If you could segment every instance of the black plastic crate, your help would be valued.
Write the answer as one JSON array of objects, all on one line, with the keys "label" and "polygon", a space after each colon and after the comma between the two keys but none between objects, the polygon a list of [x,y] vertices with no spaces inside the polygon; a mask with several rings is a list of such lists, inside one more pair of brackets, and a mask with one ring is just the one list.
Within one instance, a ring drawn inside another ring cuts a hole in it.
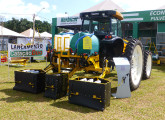
[{"label": "black plastic crate", "polygon": [[56,99],[60,98],[66,95],[67,94],[68,78],[68,74],[60,73],[61,74],[56,73],[58,74],[46,74],[46,81],[45,92],[44,96],[49,98]]},{"label": "black plastic crate", "polygon": [[17,71],[13,72],[15,73],[15,86],[12,88],[15,90],[23,91],[33,93],[40,93],[44,91],[45,87],[45,72],[42,70],[38,69],[34,69],[32,70],[39,71],[39,73],[36,73],[24,72],[24,70]]},{"label": "black plastic crate", "polygon": [[[91,82],[83,81],[79,81],[83,78],[77,78],[75,79],[69,80],[69,102],[71,103],[80,105],[85,106],[98,110],[102,110],[102,111],[108,106],[110,106],[111,87],[111,83],[108,81],[103,79],[97,78],[92,78],[95,81],[99,79],[102,82],[100,83]],[[91,78],[87,78],[88,80],[91,79]]]}]

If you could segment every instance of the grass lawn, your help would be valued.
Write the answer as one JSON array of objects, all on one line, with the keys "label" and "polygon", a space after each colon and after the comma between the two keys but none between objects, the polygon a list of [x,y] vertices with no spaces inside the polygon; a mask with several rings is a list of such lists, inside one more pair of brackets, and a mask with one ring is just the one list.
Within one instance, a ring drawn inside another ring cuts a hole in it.
[{"label": "grass lawn", "polygon": [[[42,68],[46,67],[46,62],[42,62],[38,63],[30,63],[25,67],[10,67],[9,71],[10,75],[8,78],[8,66],[0,66],[0,120],[7,120],[5,119],[14,120],[20,120],[25,119],[29,120],[34,119],[60,119],[69,120],[76,119],[80,120],[89,119],[103,119],[107,120],[112,119],[126,119],[124,120],[133,119],[142,119],[165,120],[165,65],[159,66],[154,66],[152,72],[151,78],[148,80],[143,80],[139,88],[135,91],[131,93],[131,98],[119,99],[115,99],[111,96],[110,106],[106,108],[103,112],[94,110],[89,108],[76,105],[68,103],[68,98],[67,96],[57,100],[53,100],[48,98],[43,97],[43,93],[39,94],[34,94],[23,92],[13,90],[14,84],[14,71],[17,70],[25,69],[38,68],[42,69]],[[117,76],[114,70],[111,75],[109,75],[107,79],[111,80],[113,89],[117,86]],[[83,75],[83,72],[77,72],[73,77],[77,75]]]}]

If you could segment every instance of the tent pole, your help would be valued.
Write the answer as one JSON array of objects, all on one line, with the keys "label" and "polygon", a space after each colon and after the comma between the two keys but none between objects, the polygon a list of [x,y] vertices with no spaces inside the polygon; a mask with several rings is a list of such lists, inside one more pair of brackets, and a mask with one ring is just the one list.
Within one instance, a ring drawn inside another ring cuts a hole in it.
[{"label": "tent pole", "polygon": [[10,76],[9,63],[9,52],[8,54],[8,81],[10,80]]}]

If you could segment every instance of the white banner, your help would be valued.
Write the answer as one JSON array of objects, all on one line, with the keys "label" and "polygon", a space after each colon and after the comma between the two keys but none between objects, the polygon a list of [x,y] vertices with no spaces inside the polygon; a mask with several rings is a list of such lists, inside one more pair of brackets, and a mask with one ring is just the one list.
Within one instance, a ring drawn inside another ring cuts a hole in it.
[{"label": "white banner", "polygon": [[82,22],[81,18],[77,17],[60,17],[62,18],[57,18],[57,26],[63,26],[76,25],[81,25],[82,23]]},{"label": "white banner", "polygon": [[33,57],[42,56],[46,56],[47,52],[46,51],[46,45],[42,43],[38,44],[28,45],[26,45],[12,44],[8,43],[8,56],[11,57]]}]

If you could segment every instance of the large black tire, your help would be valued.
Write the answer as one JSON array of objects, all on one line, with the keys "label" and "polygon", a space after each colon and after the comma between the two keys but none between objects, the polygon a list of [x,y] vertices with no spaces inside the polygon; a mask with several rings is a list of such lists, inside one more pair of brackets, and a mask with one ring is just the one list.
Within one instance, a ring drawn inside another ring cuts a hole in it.
[{"label": "large black tire", "polygon": [[149,51],[144,51],[144,62],[143,75],[143,79],[149,79],[151,74],[152,66],[152,53]]},{"label": "large black tire", "polygon": [[143,49],[141,41],[133,39],[134,40],[130,40],[127,45],[125,51],[124,56],[129,60],[130,64],[130,74],[129,79],[130,87],[131,91],[136,90],[139,86],[142,78],[143,72]]}]

